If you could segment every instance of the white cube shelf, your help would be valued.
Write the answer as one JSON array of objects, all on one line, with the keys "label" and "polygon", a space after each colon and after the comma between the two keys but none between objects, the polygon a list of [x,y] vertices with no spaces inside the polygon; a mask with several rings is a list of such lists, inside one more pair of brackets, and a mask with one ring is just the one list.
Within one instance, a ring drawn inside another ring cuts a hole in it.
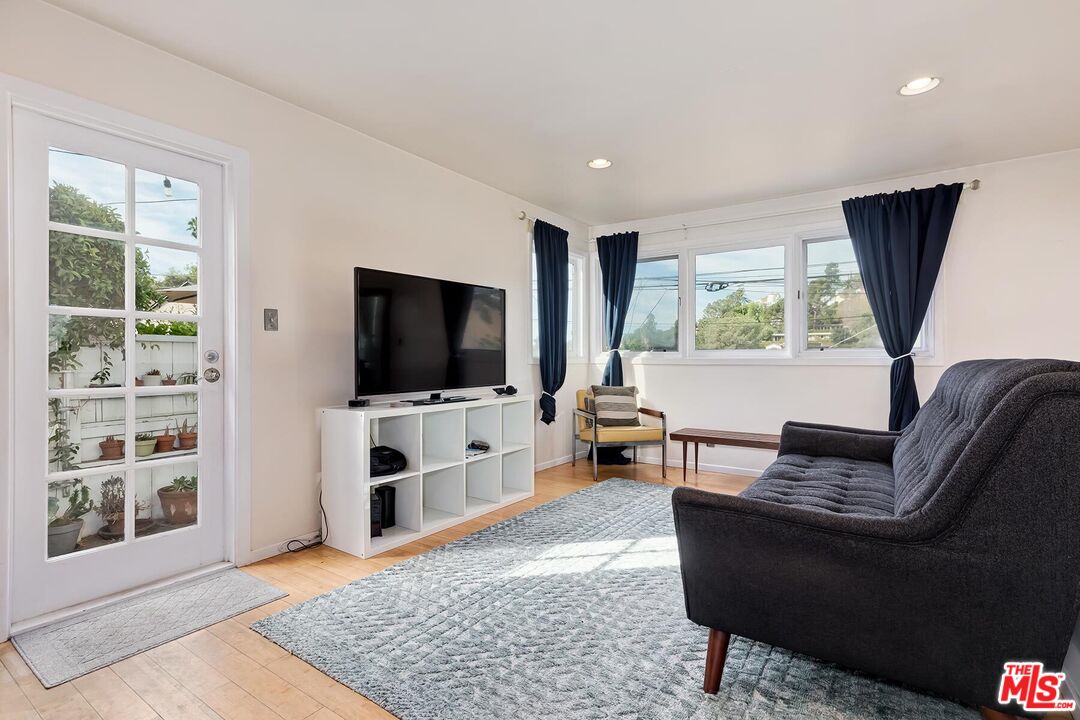
[{"label": "white cube shelf", "polygon": [[[365,408],[332,407],[321,410],[323,504],[329,531],[326,544],[359,557],[370,557],[533,495],[533,428],[535,409],[531,395],[508,398],[498,397],[445,405],[410,407],[375,405]],[[371,492],[381,484],[395,487],[395,526],[383,529],[381,536],[371,537]],[[370,448],[372,444],[390,446],[406,455],[406,469],[389,476],[370,477]],[[466,445],[476,439],[489,444],[487,453],[466,457]]]}]

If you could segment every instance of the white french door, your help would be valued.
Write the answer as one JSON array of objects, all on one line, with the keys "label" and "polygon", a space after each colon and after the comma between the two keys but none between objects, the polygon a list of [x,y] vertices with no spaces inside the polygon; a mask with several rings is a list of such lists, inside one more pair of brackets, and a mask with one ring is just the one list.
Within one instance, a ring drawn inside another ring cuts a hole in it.
[{"label": "white french door", "polygon": [[16,107],[13,117],[14,418],[14,493],[12,622],[18,622],[223,561],[226,557],[223,482],[223,261],[223,168],[216,164]]}]

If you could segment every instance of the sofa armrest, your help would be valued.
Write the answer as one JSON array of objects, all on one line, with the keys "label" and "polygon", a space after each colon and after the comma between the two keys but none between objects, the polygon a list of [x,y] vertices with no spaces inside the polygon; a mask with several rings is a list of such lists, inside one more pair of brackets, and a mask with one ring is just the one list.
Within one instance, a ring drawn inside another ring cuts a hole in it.
[{"label": "sofa armrest", "polygon": [[666,414],[662,411],[650,408],[640,407],[638,409],[638,413],[647,415],[658,418],[664,418]]},{"label": "sofa armrest", "polygon": [[778,455],[797,454],[815,456],[840,457],[886,463],[891,463],[893,450],[900,433],[804,423],[786,422],[782,429]]}]

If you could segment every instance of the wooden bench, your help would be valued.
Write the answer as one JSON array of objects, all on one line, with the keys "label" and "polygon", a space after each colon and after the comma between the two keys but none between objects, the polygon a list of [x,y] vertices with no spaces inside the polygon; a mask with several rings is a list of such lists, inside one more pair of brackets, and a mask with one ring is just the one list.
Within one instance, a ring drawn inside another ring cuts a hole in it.
[{"label": "wooden bench", "polygon": [[674,441],[681,441],[683,445],[682,453],[683,463],[683,482],[686,483],[688,443],[693,443],[695,452],[695,464],[694,473],[698,474],[699,445],[704,443],[708,446],[719,445],[774,450],[779,450],[780,436],[773,434],[741,432],[692,428],[684,428],[670,434],[670,439]]}]

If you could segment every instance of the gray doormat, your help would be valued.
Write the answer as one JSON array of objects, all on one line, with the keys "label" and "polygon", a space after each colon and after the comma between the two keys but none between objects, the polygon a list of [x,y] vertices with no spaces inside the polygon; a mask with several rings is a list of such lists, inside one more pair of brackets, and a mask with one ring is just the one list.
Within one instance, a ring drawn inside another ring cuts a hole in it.
[{"label": "gray doormat", "polygon": [[151,591],[87,613],[25,632],[11,638],[12,643],[44,686],[50,688],[285,596],[281,590],[239,570],[229,570]]},{"label": "gray doormat", "polygon": [[332,677],[363,694],[404,720],[504,718],[619,719],[862,720],[973,720],[975,710],[761,643],[733,637],[719,694],[707,697],[702,690],[707,631],[686,619],[668,487],[622,480],[610,480],[557,500],[256,622],[252,628]]}]

